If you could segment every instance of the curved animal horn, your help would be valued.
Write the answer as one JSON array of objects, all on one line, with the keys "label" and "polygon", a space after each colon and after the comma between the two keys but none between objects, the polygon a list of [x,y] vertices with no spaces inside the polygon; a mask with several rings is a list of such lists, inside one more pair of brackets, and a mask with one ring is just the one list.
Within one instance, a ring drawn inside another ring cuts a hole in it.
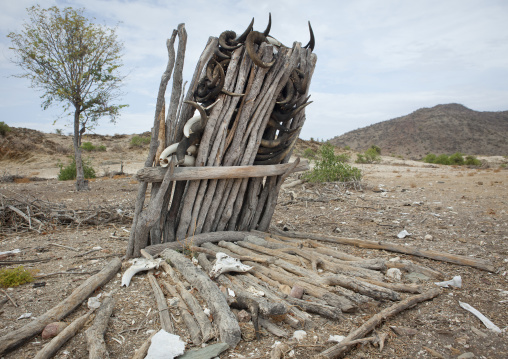
[{"label": "curved animal horn", "polygon": [[192,101],[184,101],[184,103],[186,103],[190,105],[199,111],[200,117],[200,122],[203,126],[203,129],[206,124],[208,119],[207,116],[205,109],[200,105],[196,102]]},{"label": "curved animal horn", "polygon": [[189,137],[192,125],[197,122],[200,122],[201,118],[201,114],[196,114],[198,115],[195,115],[186,122],[183,129],[183,133],[185,137]]},{"label": "curved animal horn", "polygon": [[268,63],[262,61],[257,54],[254,48],[254,44],[260,45],[261,43],[266,41],[266,36],[262,33],[255,31],[251,31],[247,37],[245,45],[249,56],[256,65],[263,68],[268,68],[272,66],[275,62],[275,60]]},{"label": "curved animal horn", "polygon": [[254,22],[254,18],[252,18],[252,20],[248,27],[247,28],[236,40],[236,42],[241,43],[245,42],[246,39],[248,35],[253,29]]},{"label": "curved animal horn", "polygon": [[286,90],[286,95],[281,101],[277,102],[276,103],[280,105],[286,104],[292,100],[294,95],[294,84],[292,79],[290,78],[289,78],[284,87],[282,92],[281,93],[281,95],[283,91]]},{"label": "curved animal horn", "polygon": [[236,97],[241,97],[245,95],[246,94],[240,94],[229,91],[225,89],[222,89],[222,93],[223,93],[229,96]]},{"label": "curved animal horn", "polygon": [[[199,83],[194,95],[196,100],[203,103],[209,101],[207,100],[212,100],[220,93],[224,86],[225,78],[225,74],[222,66],[219,65],[214,68],[218,68],[219,72],[218,71],[218,84],[211,90],[206,94],[204,93],[203,88],[203,81],[206,81],[206,75]],[[215,61],[217,60],[212,60]]]},{"label": "curved animal horn", "polygon": [[269,33],[271,29],[271,13],[269,13],[269,21],[267,27],[263,33],[263,35],[268,36]]},{"label": "curved animal horn", "polygon": [[241,46],[235,39],[237,34],[233,31],[228,30],[221,33],[218,40],[219,45],[224,49],[229,50],[234,50]]},{"label": "curved animal horn", "polygon": [[292,145],[294,141],[293,139],[289,145],[282,151],[272,155],[274,156],[272,157],[267,159],[261,160],[256,160],[254,161],[254,165],[266,165],[277,164],[287,156],[292,149]]},{"label": "curved animal horn", "polygon": [[315,46],[315,39],[313,31],[309,20],[308,22],[309,29],[310,35],[310,39],[308,44],[303,47],[306,48],[310,48],[312,52],[313,51]]},{"label": "curved animal horn", "polygon": [[214,53],[215,57],[221,60],[230,59],[231,57],[230,55],[226,54],[221,51],[220,51],[219,47],[215,47],[214,49]]},{"label": "curved animal horn", "polygon": [[167,159],[169,156],[176,152],[178,145],[178,143],[176,143],[169,146],[163,151],[159,157],[159,161],[161,165],[161,167],[165,167],[167,166],[169,161]]},{"label": "curved animal horn", "polygon": [[260,145],[264,147],[270,148],[274,148],[292,140],[294,138],[295,134],[299,134],[298,133],[297,129],[300,129],[302,127],[298,127],[298,128],[293,130],[295,131],[290,134],[286,133],[274,140],[270,140],[262,139]]}]

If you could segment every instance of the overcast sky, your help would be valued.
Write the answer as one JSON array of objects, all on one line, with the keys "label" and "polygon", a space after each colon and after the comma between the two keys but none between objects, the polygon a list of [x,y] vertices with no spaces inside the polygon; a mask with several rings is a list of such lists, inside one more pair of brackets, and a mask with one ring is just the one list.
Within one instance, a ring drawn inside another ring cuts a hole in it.
[{"label": "overcast sky", "polygon": [[6,36],[10,31],[19,32],[27,16],[26,9],[32,5],[86,8],[85,15],[112,26],[118,25],[118,37],[125,45],[124,73],[129,74],[125,82],[123,103],[129,104],[115,126],[104,119],[95,132],[103,134],[139,133],[150,130],[153,123],[156,97],[161,76],[167,64],[166,40],[179,23],[185,23],[188,36],[184,80],[190,80],[196,64],[209,36],[218,36],[225,30],[243,31],[254,16],[254,29],[263,31],[268,21],[268,12],[272,14],[272,35],[287,45],[299,40],[304,46],[309,40],[307,21],[311,21],[316,38],[315,52],[318,59],[310,90],[314,102],[306,109],[307,119],[300,137],[326,139],[372,124],[408,114],[420,108],[454,102],[478,111],[508,111],[508,1],[478,0],[418,0],[406,1],[384,0],[333,0],[235,1],[231,0],[191,1],[157,0],[150,1],[106,0],[60,1],[0,0],[0,120],[13,127],[25,127],[50,132],[61,129],[66,133],[72,132],[68,119],[60,119],[53,125],[59,113],[57,109],[42,111],[39,93],[30,87],[26,80],[10,77],[19,71],[10,61],[10,41]]}]

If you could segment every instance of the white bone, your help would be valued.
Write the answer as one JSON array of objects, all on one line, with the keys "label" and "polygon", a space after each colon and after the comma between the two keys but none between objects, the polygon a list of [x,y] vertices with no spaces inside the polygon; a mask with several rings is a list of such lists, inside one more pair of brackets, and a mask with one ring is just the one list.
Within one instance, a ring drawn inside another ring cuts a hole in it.
[{"label": "white bone", "polygon": [[462,283],[461,276],[454,276],[451,280],[440,282],[433,283],[441,287],[446,288],[449,286],[459,288],[461,288]]},{"label": "white bone", "polygon": [[198,112],[198,114],[189,119],[185,125],[183,130],[184,136],[188,138],[192,132],[191,131],[191,126],[195,123],[200,121],[201,120],[201,116]]},{"label": "white bone", "polygon": [[459,301],[459,305],[463,308],[469,311],[482,321],[485,326],[489,329],[495,332],[500,333],[502,332],[501,329],[494,324],[486,317],[480,312],[470,305],[466,303]]},{"label": "white bone", "polygon": [[122,281],[121,286],[129,286],[131,280],[133,276],[137,273],[141,271],[147,271],[151,269],[158,268],[158,267],[162,259],[155,260],[151,260],[143,258],[135,258],[133,262],[132,266],[128,268],[125,272],[122,277]]},{"label": "white bone", "polygon": [[197,151],[197,147],[196,145],[192,145],[186,150],[188,151],[186,151],[188,155],[196,155]]},{"label": "white bone", "polygon": [[252,269],[253,267],[248,266],[241,263],[238,259],[231,257],[224,253],[219,252],[215,255],[217,259],[210,272],[210,277],[214,278],[218,277],[220,274],[228,272],[246,272]]}]

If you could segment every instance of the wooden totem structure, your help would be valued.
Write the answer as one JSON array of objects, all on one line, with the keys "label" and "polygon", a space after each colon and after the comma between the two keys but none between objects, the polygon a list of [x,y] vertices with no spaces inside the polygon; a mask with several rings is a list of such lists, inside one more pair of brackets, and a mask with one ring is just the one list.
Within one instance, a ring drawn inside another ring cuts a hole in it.
[{"label": "wooden totem structure", "polygon": [[[305,108],[308,104],[308,91],[317,58],[313,52],[314,38],[309,22],[311,40],[304,48],[296,41],[291,48],[285,46],[269,35],[271,20],[265,32],[252,31],[253,21],[244,33],[237,37],[234,31],[225,31],[218,37],[210,37],[200,58],[185,96],[182,75],[187,37],[184,24],[180,24],[167,42],[169,60],[160,84],[149,153],[143,169],[135,176],[140,182],[132,227],[127,250],[127,257],[139,256],[140,250],[148,245],[184,240],[200,233],[230,231],[266,230],[271,220],[281,184],[290,172],[308,170],[308,163],[289,162],[295,142],[305,121]],[[165,91],[173,72],[173,84],[167,116],[165,112]],[[149,203],[145,203],[149,183],[151,183]],[[176,60],[174,46],[177,35],[179,40]]]}]

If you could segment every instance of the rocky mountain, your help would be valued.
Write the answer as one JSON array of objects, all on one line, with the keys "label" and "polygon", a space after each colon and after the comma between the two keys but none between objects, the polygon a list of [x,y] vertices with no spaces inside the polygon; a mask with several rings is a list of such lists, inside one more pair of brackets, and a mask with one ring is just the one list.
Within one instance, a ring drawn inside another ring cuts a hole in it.
[{"label": "rocky mountain", "polygon": [[496,112],[478,112],[459,104],[436,105],[431,108],[421,108],[408,115],[374,124],[367,127],[355,130],[329,140],[333,145],[341,147],[349,146],[352,150],[363,151],[373,145],[380,147],[384,155],[398,155],[412,159],[420,159],[428,153],[443,154],[451,154],[457,152],[474,155],[508,155],[508,111]]}]

